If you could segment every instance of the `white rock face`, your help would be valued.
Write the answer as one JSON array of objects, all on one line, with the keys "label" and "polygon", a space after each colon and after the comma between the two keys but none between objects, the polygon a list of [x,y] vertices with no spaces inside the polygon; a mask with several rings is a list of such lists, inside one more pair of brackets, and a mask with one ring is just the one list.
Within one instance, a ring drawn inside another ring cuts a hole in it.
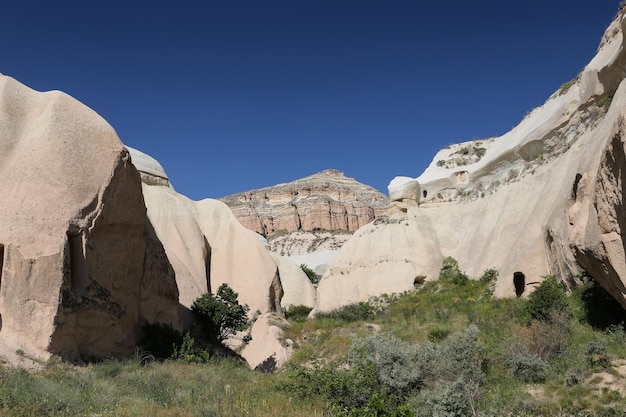
[{"label": "white rock face", "polygon": [[398,176],[391,181],[388,186],[390,201],[400,201],[408,199],[411,200],[419,201],[420,197],[420,185],[417,180],[409,177]]},{"label": "white rock face", "polygon": [[[164,247],[168,258],[175,272],[180,295],[179,301],[187,313],[184,317],[187,324],[191,323],[190,307],[196,299],[206,292],[213,292],[225,282],[239,294],[238,301],[250,307],[250,315],[262,314],[252,327],[253,342],[242,350],[242,355],[253,369],[273,354],[279,366],[288,356],[290,351],[283,343],[283,329],[266,321],[266,317],[282,317],[283,279],[289,291],[289,299],[309,305],[315,301],[307,291],[308,279],[300,269],[286,260],[274,260],[261,236],[243,227],[224,203],[211,199],[194,201],[176,192],[166,184],[154,184],[153,178],[142,176],[142,186],[147,209],[147,216]],[[143,170],[141,162],[154,159],[141,157],[138,169]],[[167,178],[166,175],[159,174],[159,178]],[[233,345],[238,345],[237,341],[229,341]]]},{"label": "white rock face", "polygon": [[392,180],[389,189],[401,202],[392,203],[387,214],[358,230],[340,252],[318,287],[318,303],[314,311],[326,311],[376,295],[410,290],[416,281],[437,279],[442,259],[447,256],[453,256],[470,276],[479,277],[487,268],[495,268],[501,273],[496,288],[497,296],[514,296],[513,275],[523,273],[528,292],[548,274],[558,275],[569,285],[575,284],[577,275],[586,270],[626,307],[626,266],[623,212],[625,206],[621,184],[625,183],[626,162],[625,143],[626,86],[623,82],[626,54],[623,50],[623,21],[620,15],[608,28],[597,55],[570,86],[552,95],[544,105],[534,110],[514,129],[501,137],[464,143],[441,150],[426,171],[416,179],[421,189],[419,204],[403,197],[403,185],[412,183],[406,177]]},{"label": "white rock face", "polygon": [[27,356],[44,360],[53,354],[77,363],[86,358],[129,355],[135,351],[140,323],[144,320],[167,322],[179,328],[178,294],[171,270],[159,242],[155,240],[147,223],[139,175],[130,162],[128,153],[109,124],[92,110],[65,94],[57,91],[42,93],[32,90],[9,77],[0,76],[0,193],[0,344],[11,351],[22,350]]},{"label": "white rock face", "polygon": [[278,267],[284,294],[281,301],[281,306],[283,310],[287,310],[292,306],[304,305],[313,308],[316,303],[316,291],[309,279],[300,266],[296,264],[287,258],[271,253],[271,255]]}]

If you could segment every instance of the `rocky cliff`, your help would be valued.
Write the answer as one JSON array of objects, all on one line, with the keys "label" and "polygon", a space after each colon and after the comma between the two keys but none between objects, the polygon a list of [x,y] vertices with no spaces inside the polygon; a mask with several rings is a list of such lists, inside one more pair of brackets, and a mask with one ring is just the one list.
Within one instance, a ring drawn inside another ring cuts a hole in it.
[{"label": "rocky cliff", "polygon": [[137,342],[139,324],[143,321],[158,321],[180,326],[177,288],[173,273],[160,242],[154,238],[146,213],[139,175],[131,163],[129,154],[110,125],[92,110],[65,94],[57,91],[42,93],[34,91],[9,77],[0,75],[0,193],[3,199],[0,208],[0,342],[9,352],[22,351],[28,357],[45,360],[53,354],[67,360],[78,361],[87,358],[132,354]]},{"label": "rocky cliff", "polygon": [[405,291],[425,280],[437,279],[443,258],[452,255],[469,275],[478,276],[487,268],[495,268],[501,273],[496,288],[496,296],[515,296],[514,277],[524,284],[521,289],[526,294],[548,274],[555,274],[568,285],[575,285],[581,275],[588,274],[598,281],[626,308],[626,256],[624,183],[626,166],[626,53],[624,49],[624,9],[606,31],[596,55],[576,78],[566,83],[541,106],[534,110],[515,128],[501,137],[463,143],[440,150],[424,173],[417,178],[397,177],[388,184],[392,202],[387,213],[359,230],[343,247],[319,284],[316,311],[328,310],[379,294]]},{"label": "rocky cliff", "polygon": [[310,231],[317,229],[354,231],[370,222],[385,211],[388,206],[388,198],[377,190],[346,176],[340,171],[329,169],[310,176],[287,183],[231,195],[220,199],[230,207],[234,215],[244,227],[266,235],[279,231]]}]

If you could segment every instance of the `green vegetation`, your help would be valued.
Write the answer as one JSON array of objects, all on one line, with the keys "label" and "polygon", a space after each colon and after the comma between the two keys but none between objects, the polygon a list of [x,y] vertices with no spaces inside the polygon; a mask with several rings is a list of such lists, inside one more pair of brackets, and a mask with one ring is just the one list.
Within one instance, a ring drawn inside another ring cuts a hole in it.
[{"label": "green vegetation", "polygon": [[221,344],[229,337],[236,334],[239,331],[247,330],[251,325],[247,316],[249,309],[248,305],[240,305],[237,299],[238,295],[234,290],[224,283],[218,289],[216,295],[207,293],[195,300],[192,306],[192,311],[196,320],[201,326],[203,330],[210,340]]},{"label": "green vegetation", "polygon": [[[614,303],[592,279],[568,294],[554,277],[547,277],[528,298],[495,299],[491,296],[498,271],[490,269],[477,279],[469,279],[452,257],[444,261],[440,280],[422,284],[414,292],[382,296],[308,319],[308,308],[294,305],[288,311],[292,324],[284,337],[293,340],[295,350],[291,361],[273,373],[252,371],[235,359],[206,358],[206,363],[187,363],[187,353],[198,353],[190,335],[179,334],[164,325],[152,325],[143,332],[155,357],[171,355],[166,361],[146,361],[142,354],[125,361],[109,360],[79,368],[53,362],[43,371],[26,371],[0,367],[0,414],[8,416],[260,416],[378,417],[540,415],[604,416],[623,415],[626,376],[619,366],[626,364],[626,334],[623,326],[624,314],[613,314]],[[609,317],[597,314],[598,308],[610,313]]]},{"label": "green vegetation", "polygon": [[321,276],[315,273],[316,272],[305,264],[301,264],[300,267],[302,270],[307,276],[312,284],[316,286],[319,282],[321,278]]}]

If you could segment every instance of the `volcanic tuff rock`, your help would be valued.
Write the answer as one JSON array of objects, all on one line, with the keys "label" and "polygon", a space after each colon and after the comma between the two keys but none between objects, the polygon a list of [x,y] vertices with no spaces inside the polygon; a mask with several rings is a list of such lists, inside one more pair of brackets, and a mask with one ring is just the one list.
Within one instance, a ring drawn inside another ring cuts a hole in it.
[{"label": "volcanic tuff rock", "polygon": [[180,294],[180,302],[187,314],[182,317],[188,326],[193,320],[188,311],[195,299],[207,292],[214,291],[225,282],[239,294],[238,301],[249,305],[251,315],[258,316],[251,330],[253,338],[249,345],[243,347],[237,337],[227,341],[230,346],[242,349],[241,354],[253,368],[272,355],[279,365],[290,355],[290,347],[283,343],[282,321],[268,318],[283,317],[281,302],[286,291],[293,300],[312,305],[315,300],[308,278],[296,265],[289,265],[287,260],[275,260],[256,234],[240,225],[226,205],[220,201],[209,199],[194,201],[174,191],[163,168],[156,160],[137,150],[129,148],[135,165],[140,172],[148,216],[174,270]]},{"label": "volcanic tuff rock", "polygon": [[626,169],[626,54],[624,50],[624,10],[621,10],[606,32],[596,55],[575,79],[565,84],[540,107],[534,110],[515,128],[501,137],[463,143],[440,150],[424,173],[417,178],[397,177],[388,186],[393,200],[387,213],[359,230],[343,247],[318,286],[318,301],[315,311],[329,310],[379,294],[406,291],[424,280],[436,280],[444,257],[452,255],[469,275],[478,276],[487,268],[495,268],[501,273],[494,292],[499,296],[515,296],[514,275],[526,284],[520,288],[539,283],[546,274],[556,274],[569,286],[576,285],[579,275],[587,273],[594,278],[626,308],[626,203],[625,199]]},{"label": "volcanic tuff rock", "polygon": [[268,236],[276,231],[310,231],[314,229],[341,230],[355,231],[373,220],[388,208],[388,198],[377,190],[346,176],[341,172],[333,169],[329,169],[313,175],[287,183],[231,195],[219,199],[228,205],[240,223],[247,228]]},{"label": "volcanic tuff rock", "polygon": [[128,355],[134,351],[139,324],[142,320],[168,322],[179,328],[178,292],[172,270],[146,216],[139,175],[131,163],[129,155],[112,128],[95,112],[63,93],[57,91],[42,93],[32,90],[9,77],[0,75],[0,192],[2,199],[0,206],[0,343],[8,349],[20,350],[30,357],[47,359],[52,353],[74,362],[86,357]]}]

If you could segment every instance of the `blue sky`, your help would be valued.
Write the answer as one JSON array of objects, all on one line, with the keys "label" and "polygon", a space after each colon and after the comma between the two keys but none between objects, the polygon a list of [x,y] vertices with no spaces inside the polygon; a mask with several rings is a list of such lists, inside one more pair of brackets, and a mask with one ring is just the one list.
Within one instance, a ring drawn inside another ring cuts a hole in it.
[{"label": "blue sky", "polygon": [[608,0],[447,1],[438,3],[403,0],[368,1],[234,0],[123,2],[116,0],[104,2],[24,0],[3,6],[0,16],[0,71],[39,91],[58,89],[66,92],[100,113],[116,129],[122,141],[159,159],[177,190],[193,199],[214,198],[301,178],[331,167],[384,192],[395,175],[419,176],[440,148],[456,142],[500,135],[509,130],[564,83],[574,77],[594,55],[604,31],[618,11],[618,1]]}]

